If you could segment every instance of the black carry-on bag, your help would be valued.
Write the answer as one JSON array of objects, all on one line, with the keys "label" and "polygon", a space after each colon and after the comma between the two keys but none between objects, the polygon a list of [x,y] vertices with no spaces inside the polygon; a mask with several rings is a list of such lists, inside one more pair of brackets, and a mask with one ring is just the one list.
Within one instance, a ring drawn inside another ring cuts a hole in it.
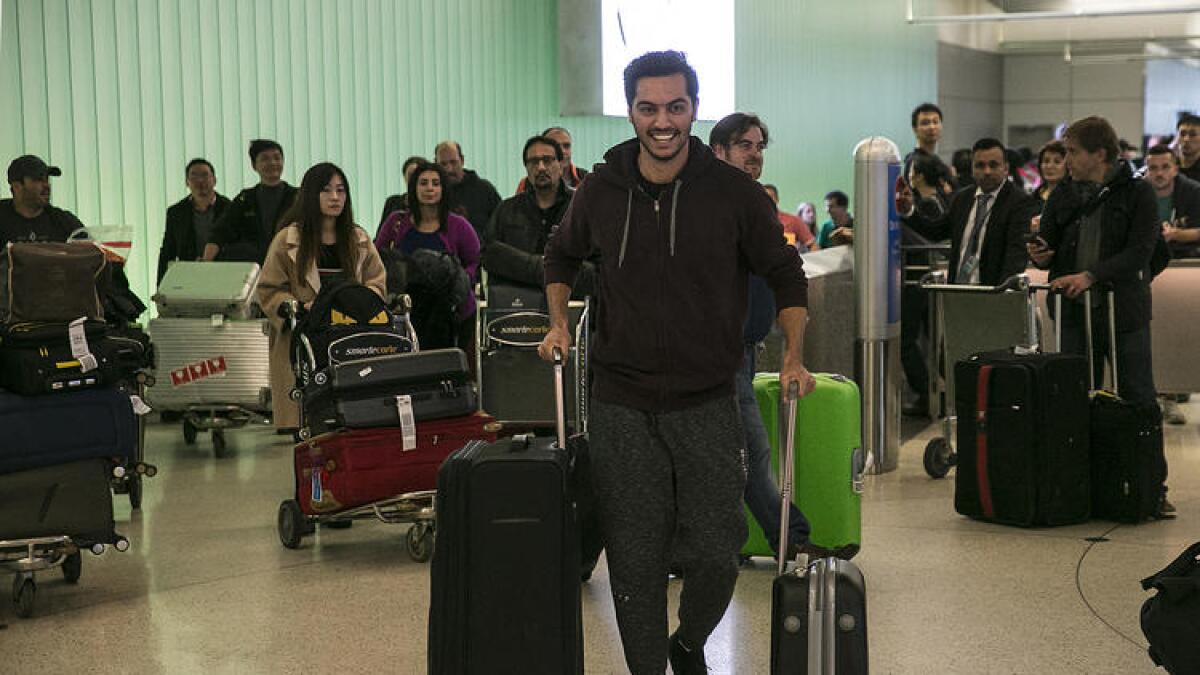
[{"label": "black carry-on bag", "polygon": [[430,675],[574,675],[583,674],[580,560],[580,539],[572,467],[573,444],[584,442],[581,437],[566,438],[561,354],[556,354],[557,439],[524,435],[492,442],[471,442],[450,456],[439,470],[436,503],[438,529],[431,569],[431,604],[428,643],[428,662]]},{"label": "black carry-on bag", "polygon": [[1149,655],[1154,662],[1172,675],[1200,673],[1200,542],[1192,545],[1164,569],[1141,581],[1143,590],[1156,590],[1155,595],[1144,602],[1141,611],[1141,628],[1149,643]]},{"label": "black carry-on bag", "polygon": [[[791,571],[787,570],[787,559],[781,553],[772,592],[771,673],[777,675],[866,675],[869,669],[865,581],[861,571],[853,563],[833,557],[801,562]],[[791,496],[794,489],[795,424],[798,399],[797,385],[793,383],[781,405],[779,417],[782,437],[779,442],[785,453],[781,459],[781,500],[780,551],[787,551]]]},{"label": "black carry-on bag", "polygon": [[[1162,415],[1157,403],[1139,405],[1119,397],[1119,373],[1116,356],[1115,307],[1113,293],[1110,289],[1106,294],[1109,362],[1112,376],[1112,391],[1105,391],[1094,380],[1094,355],[1091,311],[1084,310],[1090,388],[1093,392],[1090,407],[1091,511],[1095,518],[1136,524],[1147,519],[1160,517],[1167,470],[1163,444]],[[1086,306],[1091,307],[1091,294],[1089,290],[1085,294]]]}]

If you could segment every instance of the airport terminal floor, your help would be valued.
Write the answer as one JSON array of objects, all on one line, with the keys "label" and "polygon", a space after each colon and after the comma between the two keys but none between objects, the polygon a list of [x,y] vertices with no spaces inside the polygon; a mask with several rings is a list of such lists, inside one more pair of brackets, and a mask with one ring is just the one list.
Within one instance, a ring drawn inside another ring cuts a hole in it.
[{"label": "airport terminal floor", "polygon": [[[85,554],[80,585],[68,586],[55,571],[40,575],[36,616],[17,620],[7,602],[0,604],[0,671],[16,674],[39,672],[140,673],[424,673],[430,566],[411,561],[404,546],[406,526],[357,522],[352,529],[320,531],[298,550],[283,549],[275,532],[276,509],[292,490],[290,442],[261,425],[229,433],[230,456],[214,460],[206,437],[186,447],[177,425],[151,424],[147,437],[148,457],[161,471],[146,483],[143,511],[131,515],[127,499],[116,499],[118,528],[133,544],[126,553]],[[954,514],[952,480],[931,480],[921,469],[921,451],[938,426],[907,420],[898,471],[868,479],[863,509],[864,549],[856,559],[867,579],[871,670],[879,674],[1153,674],[1137,621],[1144,597],[1138,581],[1159,569],[1196,539],[1200,524],[1200,405],[1197,399],[1181,406],[1194,422],[1164,429],[1172,498],[1179,518],[1131,526],[1095,521],[1078,526],[1029,530],[975,522]],[[770,592],[774,563],[764,558],[742,569],[732,606],[706,649],[714,673],[761,674],[768,673]],[[586,673],[624,673],[603,560],[584,593]],[[679,581],[671,581],[672,603],[677,602]]]}]

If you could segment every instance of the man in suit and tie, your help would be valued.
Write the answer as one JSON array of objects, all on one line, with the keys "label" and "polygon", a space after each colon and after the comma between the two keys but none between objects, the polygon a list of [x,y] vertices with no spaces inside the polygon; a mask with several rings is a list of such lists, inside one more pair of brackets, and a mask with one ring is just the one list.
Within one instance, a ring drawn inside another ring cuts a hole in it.
[{"label": "man in suit and tie", "polygon": [[954,193],[946,218],[933,222],[915,214],[906,223],[919,233],[933,240],[951,239],[950,282],[955,284],[998,285],[1011,276],[1023,272],[1028,263],[1024,240],[1032,218],[1037,212],[1036,202],[1010,181],[1004,146],[994,138],[982,138],[972,147],[972,176],[976,185]]}]

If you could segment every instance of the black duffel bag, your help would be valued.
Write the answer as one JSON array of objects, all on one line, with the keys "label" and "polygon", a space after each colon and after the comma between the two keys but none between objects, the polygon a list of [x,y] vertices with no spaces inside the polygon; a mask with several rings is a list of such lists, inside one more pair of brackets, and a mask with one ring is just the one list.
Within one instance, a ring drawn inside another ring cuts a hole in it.
[{"label": "black duffel bag", "polygon": [[1149,655],[1154,662],[1173,675],[1188,675],[1200,673],[1200,558],[1200,541],[1190,547],[1166,568],[1141,581],[1143,589],[1157,591],[1154,596],[1146,600],[1141,609],[1141,628],[1149,643]]}]

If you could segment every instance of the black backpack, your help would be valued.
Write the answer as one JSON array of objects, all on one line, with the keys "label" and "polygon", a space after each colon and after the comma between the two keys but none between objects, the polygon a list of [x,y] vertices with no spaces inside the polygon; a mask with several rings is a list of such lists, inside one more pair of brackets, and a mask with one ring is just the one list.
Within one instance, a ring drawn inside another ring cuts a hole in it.
[{"label": "black backpack", "polygon": [[412,300],[411,321],[424,349],[448,348],[457,346],[460,307],[465,303],[471,290],[469,277],[457,259],[447,253],[419,248],[407,257],[405,291]]},{"label": "black backpack", "polygon": [[1194,544],[1164,569],[1141,581],[1144,590],[1156,589],[1156,594],[1144,602],[1141,611],[1141,628],[1149,643],[1149,655],[1154,662],[1173,675],[1200,673],[1200,558],[1200,542]]},{"label": "black backpack", "polygon": [[299,386],[305,387],[313,374],[331,364],[413,351],[413,344],[406,331],[401,328],[384,300],[371,289],[353,281],[343,280],[323,285],[309,310],[302,315],[292,336],[292,356]]}]

